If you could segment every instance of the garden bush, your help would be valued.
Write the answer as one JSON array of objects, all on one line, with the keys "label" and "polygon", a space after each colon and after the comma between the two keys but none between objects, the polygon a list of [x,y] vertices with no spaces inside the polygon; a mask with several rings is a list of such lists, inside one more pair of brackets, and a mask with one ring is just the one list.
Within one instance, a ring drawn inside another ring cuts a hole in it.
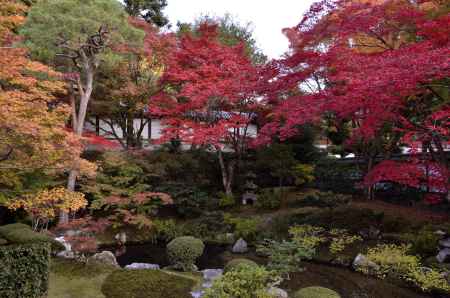
[{"label": "garden bush", "polygon": [[238,258],[231,260],[226,264],[224,268],[224,272],[226,272],[239,268],[244,265],[247,266],[257,266],[259,265],[255,262],[251,260],[243,258]]},{"label": "garden bush", "polygon": [[6,245],[0,246],[0,297],[17,298],[30,297],[28,298],[41,297],[47,292],[48,284],[50,253],[50,238],[45,235],[33,232],[29,226],[21,224],[13,224],[0,227],[0,236],[6,240]]},{"label": "garden bush", "polygon": [[300,213],[291,218],[291,224],[298,224],[296,225],[306,224],[320,226],[329,229],[337,228],[338,229],[346,229],[351,232],[357,233],[362,229],[370,228],[372,226],[378,227],[383,221],[384,217],[384,213],[378,213],[368,209],[357,209],[345,206],[330,210],[325,210],[308,214]]},{"label": "garden bush", "polygon": [[302,289],[298,291],[294,294],[294,298],[340,298],[341,296],[336,292],[330,289],[322,287],[308,287]]},{"label": "garden bush", "polygon": [[107,277],[102,286],[102,292],[106,298],[121,298],[125,297],[134,298],[190,298],[191,296],[190,292],[195,283],[193,280],[173,274],[166,273],[159,270],[116,270]]},{"label": "garden bush", "polygon": [[[411,247],[410,245],[381,244],[374,248],[369,249],[367,253],[368,260],[378,265],[378,267],[374,270],[376,275],[381,278],[388,276],[405,280],[415,284],[423,290],[428,290],[437,289],[446,291],[450,291],[450,287],[442,272],[432,269],[423,267],[418,257],[413,255],[409,254]],[[368,272],[368,268],[363,267],[358,269],[360,271],[367,274]]]},{"label": "garden bush", "polygon": [[258,194],[258,199],[256,202],[256,206],[261,209],[265,209],[272,210],[280,208],[282,202],[283,196],[287,195],[282,190],[278,188],[265,188],[267,189],[262,189],[259,195]]},{"label": "garden bush", "polygon": [[180,227],[175,221],[171,219],[165,220],[156,219],[152,221],[153,242],[157,242],[157,240],[161,240],[167,242],[181,235],[182,232]]},{"label": "garden bush", "polygon": [[227,208],[232,207],[236,204],[236,200],[234,196],[232,195],[227,195],[227,194],[223,192],[219,192],[218,194],[219,198],[219,206],[222,208]]},{"label": "garden bush", "polygon": [[229,214],[224,214],[224,223],[233,226],[234,232],[239,239],[241,237],[247,240],[251,240],[255,239],[258,231],[258,227],[261,221],[257,218],[246,218],[234,217]]},{"label": "garden bush", "polygon": [[411,243],[411,251],[415,254],[419,255],[423,257],[433,256],[437,254],[438,243],[441,238],[435,234],[433,230],[422,229],[417,233],[405,234],[405,237],[408,242]]},{"label": "garden bush", "polygon": [[276,298],[268,293],[268,289],[274,284],[278,283],[280,280],[278,276],[273,272],[267,270],[263,267],[259,266],[244,265],[227,272],[221,277],[214,281],[212,287],[206,290],[204,297],[205,298]]},{"label": "garden bush", "polygon": [[191,236],[184,236],[173,239],[167,246],[167,252],[169,260],[173,266],[173,268],[185,271],[195,271],[196,268],[195,263],[196,259],[202,255],[204,250],[204,244],[202,240],[195,238]]},{"label": "garden bush", "polygon": [[1,226],[0,227],[0,237],[6,240],[7,242],[16,244],[35,243],[41,243],[43,242],[50,243],[51,252],[56,253],[65,249],[63,245],[59,242],[55,240],[47,234],[39,233],[33,231],[30,226],[20,223],[17,223]]},{"label": "garden bush", "polygon": [[342,194],[337,194],[329,191],[327,192],[322,192],[318,191],[310,194],[306,196],[303,200],[297,201],[297,205],[302,206],[320,207],[327,208],[335,208],[342,205],[348,204],[350,200],[350,196]]}]

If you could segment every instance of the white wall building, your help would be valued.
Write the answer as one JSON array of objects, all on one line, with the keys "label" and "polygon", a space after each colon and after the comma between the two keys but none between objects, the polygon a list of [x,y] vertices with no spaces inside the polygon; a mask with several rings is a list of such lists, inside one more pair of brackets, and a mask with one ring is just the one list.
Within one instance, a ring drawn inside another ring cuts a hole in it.
[{"label": "white wall building", "polygon": [[[137,130],[143,128],[141,136],[144,149],[152,150],[157,149],[161,145],[156,145],[158,140],[162,137],[163,124],[161,123],[161,119],[156,118],[152,119],[134,119],[134,129]],[[90,118],[85,124],[85,130],[112,141],[117,140],[116,136],[123,139],[124,134],[122,129],[118,124],[112,125],[108,119]],[[249,138],[256,138],[258,134],[258,129],[257,125],[252,123],[248,127],[246,133]],[[187,151],[190,147],[190,144],[182,144],[182,148]]]}]

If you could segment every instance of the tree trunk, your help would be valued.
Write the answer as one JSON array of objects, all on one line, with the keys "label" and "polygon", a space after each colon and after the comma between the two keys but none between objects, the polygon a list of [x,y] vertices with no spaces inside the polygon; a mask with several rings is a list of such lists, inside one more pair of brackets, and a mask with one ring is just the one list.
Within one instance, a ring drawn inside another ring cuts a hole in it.
[{"label": "tree trunk", "polygon": [[[366,193],[367,191],[367,198],[368,200],[372,200],[374,195],[373,192],[373,185],[369,185],[367,188]],[[372,156],[370,156],[368,162],[367,173],[370,173],[373,167],[374,159]]]},{"label": "tree trunk", "polygon": [[[76,135],[81,137],[83,133],[88,104],[92,93],[93,87],[93,83],[94,71],[87,61],[86,62],[84,70],[86,74],[86,80],[84,86],[79,78],[77,82],[80,95],[80,101],[78,111],[76,105],[75,96],[72,89],[71,92],[70,97],[72,112],[72,124],[73,130]],[[67,189],[70,191],[74,191],[77,177],[79,173],[76,164],[70,171],[67,184]],[[69,219],[69,215],[67,212],[61,211],[59,215],[59,223],[64,224],[68,223]]]},{"label": "tree trunk", "polygon": [[224,159],[223,154],[220,148],[216,148],[217,152],[222,175],[222,180],[226,195],[228,196],[232,196],[233,195],[232,186],[234,175],[234,162],[230,161],[226,167]]}]

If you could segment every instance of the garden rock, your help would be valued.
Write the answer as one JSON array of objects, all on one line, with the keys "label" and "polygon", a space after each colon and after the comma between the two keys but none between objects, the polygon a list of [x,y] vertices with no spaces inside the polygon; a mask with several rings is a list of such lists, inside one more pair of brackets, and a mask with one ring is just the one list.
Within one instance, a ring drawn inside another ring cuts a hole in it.
[{"label": "garden rock", "polygon": [[128,265],[127,266],[126,264],[125,269],[138,270],[148,269],[153,270],[159,270],[160,268],[161,267],[157,264],[141,263],[133,263]]},{"label": "garden rock", "polygon": [[123,245],[127,242],[127,234],[125,232],[121,232],[117,234],[116,234],[114,238],[115,238],[116,241]]},{"label": "garden rock", "polygon": [[199,289],[201,290],[191,292],[191,296],[194,298],[201,298],[204,294],[206,289],[211,288],[215,279],[220,278],[223,274],[223,270],[221,269],[206,269],[202,271],[203,278],[202,289]]},{"label": "garden rock", "polygon": [[56,241],[61,243],[64,247],[66,252],[67,251],[71,251],[71,247],[70,243],[69,243],[65,240],[64,236],[60,236],[62,237],[56,237],[55,239]]},{"label": "garden rock", "polygon": [[269,287],[268,293],[271,297],[278,298],[288,298],[288,293],[284,290],[280,288],[275,287],[271,287],[270,289]]},{"label": "garden rock", "polygon": [[73,251],[69,251],[65,250],[67,251],[62,251],[57,253],[56,256],[60,258],[70,259],[74,259],[75,257],[75,255]]},{"label": "garden rock", "polygon": [[368,259],[365,255],[361,254],[358,254],[354,260],[353,263],[353,267],[355,270],[359,268],[365,268],[368,270],[369,274],[378,270],[379,268],[379,266],[375,263],[369,260]]},{"label": "garden rock", "polygon": [[244,253],[248,252],[248,247],[247,243],[244,239],[240,238],[241,239],[237,240],[232,249],[232,252],[235,253]]},{"label": "garden rock", "polygon": [[436,258],[439,263],[443,263],[450,259],[450,248],[443,248],[445,249],[441,249],[436,257]]},{"label": "garden rock", "polygon": [[440,246],[446,248],[450,248],[450,238],[448,238],[446,239],[440,240],[439,243]]},{"label": "garden rock", "polygon": [[221,269],[206,269],[202,271],[203,276],[204,280],[211,281],[212,281],[222,276],[223,272],[223,270]]},{"label": "garden rock", "polygon": [[117,267],[119,267],[119,266],[115,257],[113,253],[109,251],[102,251],[102,252],[94,254],[93,256],[89,257],[88,262],[94,262],[103,264],[110,265]]},{"label": "garden rock", "polygon": [[433,233],[436,235],[442,238],[446,236],[447,234],[447,233],[441,230],[437,230]]},{"label": "garden rock", "polygon": [[364,239],[369,240],[376,240],[380,238],[381,234],[380,230],[372,226],[371,225],[368,229],[364,229],[359,232],[360,236]]}]

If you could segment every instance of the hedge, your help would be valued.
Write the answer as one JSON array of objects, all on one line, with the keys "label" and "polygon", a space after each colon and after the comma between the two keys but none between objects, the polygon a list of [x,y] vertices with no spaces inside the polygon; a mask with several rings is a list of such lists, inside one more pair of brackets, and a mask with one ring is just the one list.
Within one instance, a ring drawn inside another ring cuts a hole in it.
[{"label": "hedge", "polygon": [[29,298],[42,297],[46,294],[48,287],[49,267],[51,247],[53,241],[49,236],[33,232],[29,226],[22,224],[13,224],[0,227],[0,237],[2,245],[0,245],[0,298]]},{"label": "hedge", "polygon": [[108,298],[162,298],[190,298],[192,297],[190,293],[195,283],[193,280],[179,276],[180,275],[171,274],[158,270],[122,270],[124,269],[114,271],[107,277],[102,286],[102,293]]},{"label": "hedge", "polygon": [[16,244],[0,246],[0,298],[36,298],[44,296],[48,288],[50,251],[50,244],[47,242],[39,242],[41,243],[21,244]]}]

